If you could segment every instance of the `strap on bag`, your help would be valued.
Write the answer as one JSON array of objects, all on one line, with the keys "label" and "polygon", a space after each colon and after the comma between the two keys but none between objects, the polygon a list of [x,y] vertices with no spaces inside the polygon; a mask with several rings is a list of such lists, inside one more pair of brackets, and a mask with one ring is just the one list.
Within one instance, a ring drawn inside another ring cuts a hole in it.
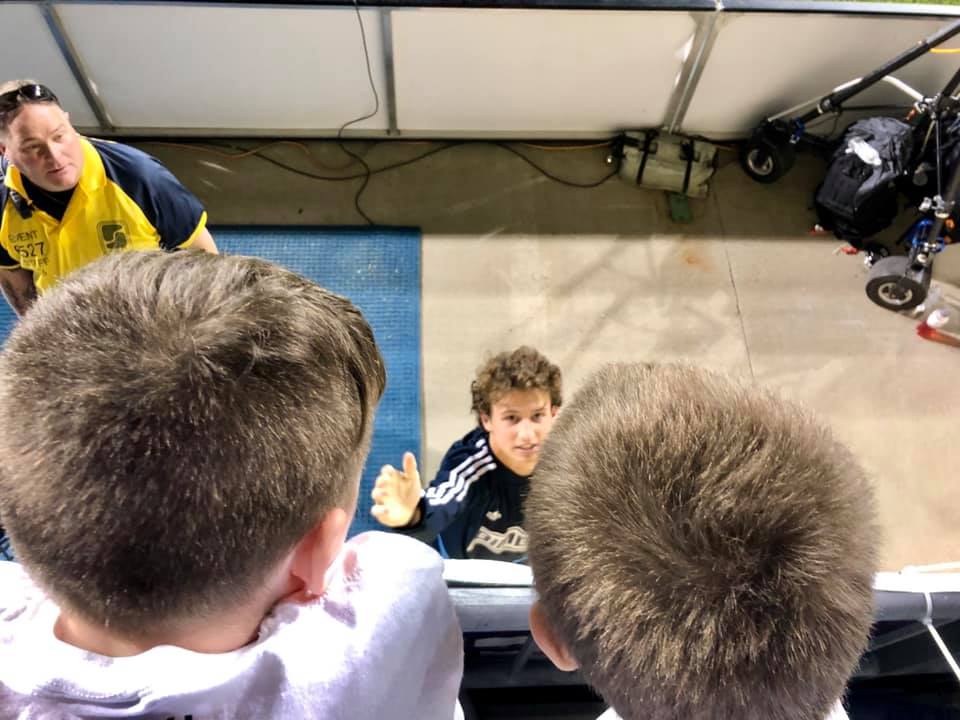
[{"label": "strap on bag", "polygon": [[682,194],[686,195],[688,191],[691,174],[695,155],[693,141],[689,142],[686,142],[681,145],[681,158],[686,161],[686,165],[682,189]]},{"label": "strap on bag", "polygon": [[14,190],[5,185],[5,180],[8,168],[8,164],[5,158],[0,157],[0,215],[1,217],[8,198],[11,200],[16,210],[23,219],[28,219],[32,216],[33,208],[29,201]]},{"label": "strap on bag", "polygon": [[641,184],[647,161],[651,151],[651,146],[657,135],[657,131],[645,131],[641,158],[636,178],[636,182],[639,186]]}]

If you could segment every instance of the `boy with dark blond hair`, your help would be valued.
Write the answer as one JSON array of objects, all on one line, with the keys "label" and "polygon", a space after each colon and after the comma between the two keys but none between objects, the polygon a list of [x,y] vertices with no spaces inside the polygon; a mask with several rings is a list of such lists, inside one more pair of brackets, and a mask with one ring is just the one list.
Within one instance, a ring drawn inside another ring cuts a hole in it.
[{"label": "boy with dark blond hair", "polygon": [[0,562],[0,717],[314,718],[453,718],[462,665],[461,636],[434,551],[412,540],[377,532],[345,542],[386,372],[370,327],[354,305],[305,279],[262,260],[192,252],[172,253],[115,253],[73,273],[40,299],[14,331],[0,357],[0,454],[0,508],[21,565]]},{"label": "boy with dark blond hair", "polygon": [[402,470],[384,465],[374,487],[372,515],[381,523],[427,542],[436,542],[448,557],[486,559],[525,562],[528,538],[524,528],[522,504],[543,444],[563,399],[560,369],[534,348],[523,346],[490,357],[479,369],[471,385],[472,407],[478,425],[449,448],[433,481],[424,493],[413,453],[404,454]]},{"label": "boy with dark blond hair", "polygon": [[838,701],[866,645],[872,617],[872,582],[878,540],[871,488],[854,456],[803,410],[773,395],[691,367],[632,364],[607,366],[588,380],[556,422],[535,473],[525,508],[532,568],[539,597],[531,611],[530,626],[538,645],[561,670],[579,669],[622,720],[818,720],[844,716]]}]

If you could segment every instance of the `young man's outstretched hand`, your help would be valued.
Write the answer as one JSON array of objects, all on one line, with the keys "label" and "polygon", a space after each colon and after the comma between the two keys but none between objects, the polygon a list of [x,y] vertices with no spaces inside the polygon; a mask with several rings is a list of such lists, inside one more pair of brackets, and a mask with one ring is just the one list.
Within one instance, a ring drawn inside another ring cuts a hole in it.
[{"label": "young man's outstretched hand", "polygon": [[399,471],[391,465],[384,465],[377,478],[371,495],[374,505],[371,509],[371,513],[380,523],[389,527],[402,527],[415,524],[420,521],[419,502],[423,492],[415,456],[410,452],[406,452],[403,457],[403,470]]}]

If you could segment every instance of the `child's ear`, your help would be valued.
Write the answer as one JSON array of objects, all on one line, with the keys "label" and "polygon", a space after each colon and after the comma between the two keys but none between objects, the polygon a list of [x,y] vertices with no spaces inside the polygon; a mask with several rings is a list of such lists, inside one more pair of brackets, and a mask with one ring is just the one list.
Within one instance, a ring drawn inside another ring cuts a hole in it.
[{"label": "child's ear", "polygon": [[315,596],[323,593],[325,574],[343,546],[352,517],[342,508],[335,507],[322,516],[313,527],[301,540],[294,549],[289,573],[303,582],[304,589]]},{"label": "child's ear", "polygon": [[543,652],[560,671],[572,671],[578,668],[579,664],[570,652],[565,643],[557,636],[544,611],[539,601],[535,601],[531,607],[529,615],[529,623],[532,635],[536,643]]},{"label": "child's ear", "polygon": [[492,426],[490,418],[488,415],[481,413],[480,416],[481,424],[485,431],[489,433],[492,430]]}]

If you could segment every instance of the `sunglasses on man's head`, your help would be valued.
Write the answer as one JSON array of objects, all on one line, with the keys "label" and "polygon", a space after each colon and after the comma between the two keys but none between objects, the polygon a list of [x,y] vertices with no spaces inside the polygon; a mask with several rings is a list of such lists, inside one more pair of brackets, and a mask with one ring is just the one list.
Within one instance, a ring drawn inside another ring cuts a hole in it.
[{"label": "sunglasses on man's head", "polygon": [[54,102],[59,104],[57,97],[50,89],[43,85],[39,84],[28,84],[1,94],[0,95],[0,113],[6,113],[16,108],[24,102]]}]

